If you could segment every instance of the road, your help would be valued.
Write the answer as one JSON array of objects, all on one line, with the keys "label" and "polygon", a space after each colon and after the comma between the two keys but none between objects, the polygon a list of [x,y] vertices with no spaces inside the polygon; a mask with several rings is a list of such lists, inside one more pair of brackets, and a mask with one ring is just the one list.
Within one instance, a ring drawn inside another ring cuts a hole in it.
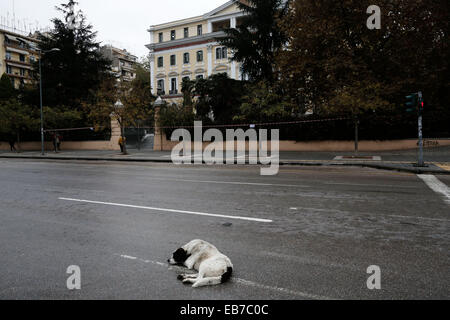
[{"label": "road", "polygon": [[[176,166],[165,164],[91,163],[64,161],[0,160],[0,299],[263,299],[449,299],[450,199],[445,195],[450,185],[450,176],[435,177],[358,168],[322,167],[282,167],[277,177],[261,177],[257,167],[233,166]],[[181,245],[198,237],[214,244],[233,261],[235,272],[232,282],[220,286],[195,289],[182,285],[175,277],[182,271],[164,264],[171,253]],[[81,290],[69,291],[66,286],[67,268],[73,264],[81,268]],[[372,265],[381,267],[382,290],[367,290],[367,268]]]}]

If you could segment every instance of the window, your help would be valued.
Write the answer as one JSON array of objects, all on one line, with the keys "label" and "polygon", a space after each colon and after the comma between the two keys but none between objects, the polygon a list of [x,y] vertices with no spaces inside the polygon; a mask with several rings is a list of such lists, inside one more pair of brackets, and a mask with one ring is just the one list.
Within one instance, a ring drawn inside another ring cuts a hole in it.
[{"label": "window", "polygon": [[30,63],[34,63],[36,60],[34,56],[30,56],[29,59],[30,59]]},{"label": "window", "polygon": [[175,55],[171,55],[170,60],[170,64],[171,66],[175,66],[176,64],[176,57]]},{"label": "window", "polygon": [[198,51],[197,54],[197,62],[203,62],[203,51]]},{"label": "window", "polygon": [[10,44],[10,39],[9,38],[5,36],[5,42],[6,44]]},{"label": "window", "polygon": [[190,77],[188,76],[186,76],[182,78],[182,80],[183,82],[188,81],[190,81]]},{"label": "window", "polygon": [[204,79],[204,76],[202,75],[197,75],[196,78],[198,81],[200,79]]},{"label": "window", "polygon": [[6,69],[6,73],[8,74],[12,74],[12,67],[11,66],[7,66]]},{"label": "window", "polygon": [[25,55],[21,54],[20,53],[19,58],[20,62],[25,62]]},{"label": "window", "polygon": [[160,44],[162,41],[163,43],[163,33],[162,32],[158,34]]},{"label": "window", "polygon": [[15,79],[11,79],[11,83],[14,88],[15,86]]},{"label": "window", "polygon": [[227,48],[225,47],[220,47],[216,49],[216,59],[218,60],[222,59],[226,59],[227,57]]},{"label": "window", "polygon": [[158,68],[162,68],[164,66],[164,62],[163,57],[158,57],[157,64]]},{"label": "window", "polygon": [[190,56],[189,53],[184,53],[183,58],[184,65],[185,64],[189,64],[190,60]]},{"label": "window", "polygon": [[177,94],[177,80],[176,78],[172,78],[171,81],[171,89],[170,94]]},{"label": "window", "polygon": [[184,28],[184,38],[188,38],[189,36],[189,28]]},{"label": "window", "polygon": [[164,81],[165,80],[161,79],[157,81],[157,88],[158,94],[165,94],[164,89]]},{"label": "window", "polygon": [[12,59],[12,55],[11,52],[6,52],[6,60],[11,60]]},{"label": "window", "polygon": [[20,69],[20,76],[24,77],[25,75],[25,69]]},{"label": "window", "polygon": [[201,36],[203,32],[202,31],[202,25],[198,25],[197,28],[197,35],[200,36]]},{"label": "window", "polygon": [[177,31],[173,30],[171,32],[171,41],[172,41],[176,39],[176,32]]}]

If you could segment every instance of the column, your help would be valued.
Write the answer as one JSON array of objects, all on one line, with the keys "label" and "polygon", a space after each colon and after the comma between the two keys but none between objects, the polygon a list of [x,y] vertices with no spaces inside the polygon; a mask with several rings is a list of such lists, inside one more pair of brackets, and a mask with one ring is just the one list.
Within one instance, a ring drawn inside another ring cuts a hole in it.
[{"label": "column", "polygon": [[237,78],[236,71],[236,63],[237,62],[233,61],[231,63],[231,78],[236,80],[240,80]]},{"label": "column", "polygon": [[212,52],[213,46],[212,44],[208,44],[207,47],[208,62],[208,66],[207,75],[208,77],[212,75],[213,58],[213,54]]},{"label": "column", "polygon": [[151,88],[152,94],[156,96],[157,94],[157,89],[155,81],[156,74],[155,73],[155,55],[152,51],[149,55],[150,67],[150,76]]},{"label": "column", "polygon": [[213,27],[212,29],[212,23],[213,22],[209,21],[207,23],[207,30],[208,28],[207,32],[210,33],[212,33],[213,29],[212,31]]},{"label": "column", "polygon": [[236,17],[232,17],[230,20],[230,28],[236,28]]}]

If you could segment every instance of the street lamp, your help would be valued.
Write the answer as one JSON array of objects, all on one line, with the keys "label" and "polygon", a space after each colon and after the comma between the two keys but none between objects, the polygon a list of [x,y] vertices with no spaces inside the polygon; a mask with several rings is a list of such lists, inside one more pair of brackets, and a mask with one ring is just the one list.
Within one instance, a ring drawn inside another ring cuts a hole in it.
[{"label": "street lamp", "polygon": [[120,125],[121,129],[121,135],[123,143],[123,153],[126,154],[127,154],[126,144],[125,137],[125,130],[123,120],[120,114],[120,109],[121,111],[124,107],[123,103],[119,100],[114,104],[114,106],[116,111],[116,115]]},{"label": "street lamp", "polygon": [[42,87],[42,70],[41,66],[42,54],[44,54],[52,52],[57,52],[62,51],[58,48],[53,48],[49,50],[39,50],[39,68],[40,88],[40,104],[41,124],[41,151],[42,157],[45,153],[44,144],[44,127],[43,108]]}]

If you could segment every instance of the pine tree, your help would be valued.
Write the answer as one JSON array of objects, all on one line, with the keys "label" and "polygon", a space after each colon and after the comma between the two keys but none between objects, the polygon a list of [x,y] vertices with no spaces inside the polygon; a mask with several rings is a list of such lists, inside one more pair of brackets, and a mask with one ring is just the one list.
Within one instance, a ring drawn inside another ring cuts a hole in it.
[{"label": "pine tree", "polygon": [[217,40],[223,45],[229,48],[233,51],[233,60],[241,63],[243,73],[248,75],[251,81],[266,81],[270,82],[274,81],[273,63],[274,61],[274,52],[285,44],[287,40],[285,34],[279,26],[278,21],[284,19],[288,9],[289,1],[283,0],[252,0],[244,1],[235,0],[239,8],[246,14],[242,19],[242,24],[235,29],[225,29],[226,37]]},{"label": "pine tree", "polygon": [[[44,104],[50,106],[68,106],[72,108],[79,109],[81,102],[88,98],[90,90],[98,88],[102,81],[108,74],[110,62],[103,57],[99,50],[99,43],[95,41],[97,33],[93,31],[93,26],[87,23],[85,16],[81,11],[75,12],[76,1],[71,0],[67,3],[55,8],[65,16],[63,20],[56,18],[52,20],[54,27],[50,33],[40,34],[39,38],[40,42],[39,46],[43,53],[42,60],[42,69],[44,96]],[[44,53],[56,47],[61,51]]]}]

